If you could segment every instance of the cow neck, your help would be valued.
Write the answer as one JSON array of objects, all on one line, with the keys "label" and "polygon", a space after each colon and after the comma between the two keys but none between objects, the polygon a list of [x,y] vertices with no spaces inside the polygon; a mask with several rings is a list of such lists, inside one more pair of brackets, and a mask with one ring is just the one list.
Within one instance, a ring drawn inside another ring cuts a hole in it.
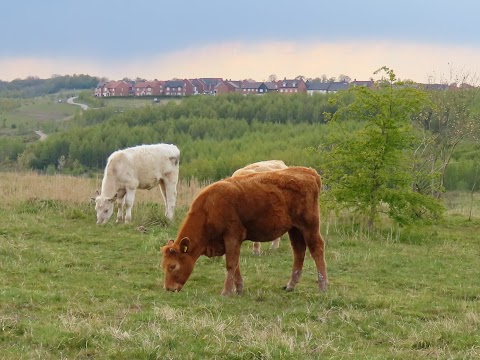
[{"label": "cow neck", "polygon": [[110,166],[107,166],[104,177],[102,181],[102,188],[101,192],[102,196],[106,197],[107,198],[113,198],[117,191],[116,186],[115,176],[113,175],[113,171]]},{"label": "cow neck", "polygon": [[203,233],[203,221],[197,217],[189,214],[182,227],[178,234],[176,242],[180,242],[184,237],[188,237],[190,240],[190,252],[192,256],[196,260],[205,252],[206,248],[206,238]]}]

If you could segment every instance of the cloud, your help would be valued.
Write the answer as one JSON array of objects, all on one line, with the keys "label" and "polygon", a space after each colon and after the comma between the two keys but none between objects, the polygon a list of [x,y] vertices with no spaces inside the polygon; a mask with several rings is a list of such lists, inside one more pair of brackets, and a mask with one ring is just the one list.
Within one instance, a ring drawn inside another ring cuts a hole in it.
[{"label": "cloud", "polygon": [[81,74],[119,79],[124,77],[166,80],[177,78],[215,77],[230,78],[236,80],[250,78],[260,81],[266,80],[273,73],[279,78],[292,78],[298,75],[314,78],[325,74],[329,77],[338,77],[341,73],[360,80],[371,78],[375,70],[383,66],[393,69],[399,78],[423,82],[427,82],[430,77],[435,81],[448,80],[450,70],[464,71],[472,75],[478,73],[480,61],[480,50],[461,46],[446,46],[410,43],[398,43],[365,41],[361,42],[344,42],[332,43],[324,42],[263,42],[259,43],[229,42],[199,47],[191,47],[177,52],[154,54],[140,58],[125,57],[108,60],[91,58],[61,58],[57,59],[45,58],[20,58],[0,59],[0,79],[9,80],[31,76],[46,78],[54,74],[66,75]]}]

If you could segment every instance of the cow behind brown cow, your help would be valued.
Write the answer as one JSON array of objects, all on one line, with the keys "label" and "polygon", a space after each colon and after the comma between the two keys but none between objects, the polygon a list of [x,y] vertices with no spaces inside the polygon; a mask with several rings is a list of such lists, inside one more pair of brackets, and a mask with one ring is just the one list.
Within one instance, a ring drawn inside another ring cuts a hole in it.
[{"label": "cow behind brown cow", "polygon": [[[256,162],[248,165],[235,171],[232,175],[232,177],[245,175],[258,172],[264,172],[271,171],[280,170],[288,168],[286,164],[281,160],[266,160],[264,161]],[[253,254],[260,255],[261,251],[261,242],[253,242]],[[271,249],[278,249],[280,244],[281,237],[278,237],[271,242]]]},{"label": "cow behind brown cow", "polygon": [[212,256],[225,256],[227,273],[222,294],[227,295],[234,293],[241,294],[243,289],[243,280],[240,273],[239,260],[241,245],[246,239],[263,242],[272,240],[288,232],[294,256],[293,265],[290,279],[285,287],[287,291],[292,291],[300,279],[307,246],[317,267],[317,279],[320,290],[326,290],[328,282],[324,251],[325,246],[319,230],[319,212],[318,199],[321,186],[320,175],[313,169],[301,167],[291,167],[287,169],[228,178],[212,184],[203,189],[193,202],[175,240],[170,240],[167,245],[162,247],[162,266],[165,274],[164,287],[171,291],[180,291],[192,273],[196,262],[201,255]]}]

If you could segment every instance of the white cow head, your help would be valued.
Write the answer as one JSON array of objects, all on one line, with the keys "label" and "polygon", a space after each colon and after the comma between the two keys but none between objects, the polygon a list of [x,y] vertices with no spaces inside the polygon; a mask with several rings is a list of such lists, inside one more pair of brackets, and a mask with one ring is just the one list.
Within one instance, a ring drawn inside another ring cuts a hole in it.
[{"label": "white cow head", "polygon": [[109,220],[113,213],[114,207],[114,203],[117,198],[117,193],[113,198],[109,198],[99,195],[97,191],[97,195],[95,199],[95,208],[97,215],[97,224],[105,224]]}]

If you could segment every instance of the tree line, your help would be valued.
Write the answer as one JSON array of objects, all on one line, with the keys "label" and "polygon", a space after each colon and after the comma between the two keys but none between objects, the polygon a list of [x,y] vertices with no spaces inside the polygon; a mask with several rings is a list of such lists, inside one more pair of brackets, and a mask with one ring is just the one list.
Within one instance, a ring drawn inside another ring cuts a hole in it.
[{"label": "tree line", "polygon": [[85,89],[91,89],[95,87],[100,80],[100,78],[82,74],[78,75],[55,76],[47,79],[39,79],[41,78],[31,76],[24,79],[15,79],[10,82],[0,81],[0,98],[31,98],[48,94],[56,93],[62,90]]}]

